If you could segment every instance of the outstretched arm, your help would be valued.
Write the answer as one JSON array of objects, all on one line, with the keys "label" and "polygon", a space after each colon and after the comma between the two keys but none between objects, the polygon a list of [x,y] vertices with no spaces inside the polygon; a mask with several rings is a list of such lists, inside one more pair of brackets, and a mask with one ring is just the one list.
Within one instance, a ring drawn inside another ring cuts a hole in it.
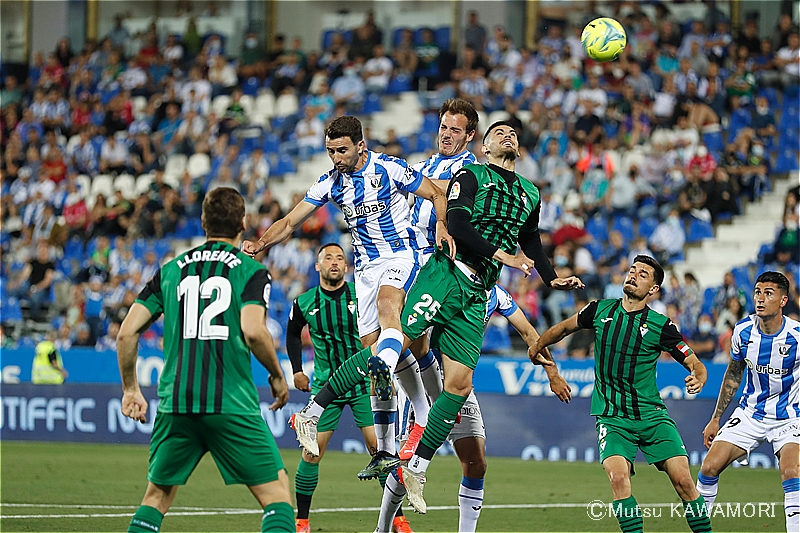
[{"label": "outstretched arm", "polygon": [[[533,364],[539,364],[543,366],[547,374],[551,390],[562,402],[568,403],[571,399],[571,394],[570,387],[559,373],[551,354],[547,348],[544,348],[532,356],[531,360]],[[535,346],[540,337],[537,331],[529,321],[522,310],[518,308],[515,312],[507,317],[509,321],[530,348]]]},{"label": "outstretched arm", "polygon": [[272,224],[257,242],[247,241],[242,242],[242,251],[249,255],[254,256],[263,251],[288,238],[296,228],[300,226],[303,222],[315,212],[318,207],[305,201],[300,201],[292,210],[288,215]]},{"label": "outstretched arm", "polygon": [[529,357],[533,362],[536,355],[549,346],[559,342],[568,336],[582,328],[578,320],[578,313],[553,326],[543,333],[534,346],[531,346],[528,351]]}]

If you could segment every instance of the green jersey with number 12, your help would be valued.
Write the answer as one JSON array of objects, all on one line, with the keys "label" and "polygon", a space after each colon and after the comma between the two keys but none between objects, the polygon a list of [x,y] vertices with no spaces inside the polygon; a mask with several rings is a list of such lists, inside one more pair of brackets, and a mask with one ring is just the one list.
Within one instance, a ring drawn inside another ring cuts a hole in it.
[{"label": "green jersey with number 12", "polygon": [[219,241],[208,241],[202,245],[182,254],[162,267],[148,283],[136,299],[155,316],[164,314],[164,365],[158,389],[160,399],[159,412],[207,414],[260,414],[257,392],[252,375],[250,350],[245,343],[241,327],[241,309],[247,305],[268,306],[271,276],[265,267],[229,244]]}]

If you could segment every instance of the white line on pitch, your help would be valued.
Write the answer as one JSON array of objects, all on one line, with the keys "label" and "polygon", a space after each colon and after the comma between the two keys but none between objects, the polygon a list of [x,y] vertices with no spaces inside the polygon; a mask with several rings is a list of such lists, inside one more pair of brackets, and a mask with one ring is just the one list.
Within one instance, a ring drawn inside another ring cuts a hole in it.
[{"label": "white line on pitch", "polygon": [[[263,510],[239,508],[217,508],[183,507],[178,506],[173,508],[168,514],[172,516],[205,516],[228,515],[262,514]],[[131,513],[93,513],[89,514],[48,514],[26,515],[1,515],[0,519],[34,519],[57,518],[98,518],[129,517]],[[586,508],[588,503],[551,503],[547,504],[492,504],[484,505],[482,509],[536,509],[559,508]],[[0,506],[38,508],[45,507],[67,509],[135,509],[137,506],[125,506],[103,505],[35,504],[5,503]],[[311,513],[370,512],[380,511],[380,507],[340,507],[338,508],[326,508],[312,509]],[[670,507],[680,504],[670,503],[640,503],[640,507]],[[459,506],[429,506],[428,510],[458,510]],[[748,502],[753,504],[763,503],[777,505],[784,502]]]}]

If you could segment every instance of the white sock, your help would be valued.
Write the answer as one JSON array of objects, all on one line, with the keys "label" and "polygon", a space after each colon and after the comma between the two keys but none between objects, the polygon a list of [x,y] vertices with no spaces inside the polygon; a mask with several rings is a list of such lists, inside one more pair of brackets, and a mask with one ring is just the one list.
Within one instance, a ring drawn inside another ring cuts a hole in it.
[{"label": "white sock", "polygon": [[417,473],[425,473],[430,463],[430,460],[422,458],[415,453],[409,461],[407,468],[411,471]]},{"label": "white sock", "polygon": [[388,475],[384,489],[379,516],[378,525],[375,531],[377,533],[392,533],[393,520],[406,494],[405,486],[401,484],[399,480],[396,476],[399,470],[394,470]]},{"label": "white sock", "polygon": [[370,397],[373,414],[374,426],[377,439],[378,451],[384,451],[393,455],[396,453],[396,437],[395,424],[397,413],[397,408],[396,397],[394,396],[389,400],[382,401],[375,396]]},{"label": "white sock", "polygon": [[429,405],[422,379],[420,375],[420,368],[417,361],[410,350],[405,350],[402,355],[396,366],[395,375],[400,385],[405,392],[414,409],[415,423],[424,426],[427,424]]},{"label": "white sock", "polygon": [[462,477],[462,481],[459,489],[458,499],[459,503],[459,533],[474,533],[476,530],[478,519],[480,515],[484,493],[483,485],[484,481],[483,478],[470,478]]},{"label": "white sock", "polygon": [[785,494],[784,499],[785,503],[786,523],[786,532],[796,532],[800,531],[800,478],[792,478],[782,482],[782,484]]},{"label": "white sock", "polygon": [[387,365],[392,373],[394,372],[399,360],[404,338],[402,332],[396,329],[388,328],[380,333],[377,343],[377,354]]},{"label": "white sock", "polygon": [[432,403],[436,400],[443,389],[442,375],[440,365],[438,361],[434,355],[432,350],[429,350],[427,354],[418,360],[422,381],[424,385],[425,391],[430,398]]},{"label": "white sock", "polygon": [[314,420],[318,420],[323,412],[325,408],[321,406],[313,400],[303,409],[304,414],[311,416]]},{"label": "white sock", "polygon": [[704,498],[710,517],[713,510],[713,505],[718,493],[718,486],[719,476],[706,476],[699,472],[696,488]]}]

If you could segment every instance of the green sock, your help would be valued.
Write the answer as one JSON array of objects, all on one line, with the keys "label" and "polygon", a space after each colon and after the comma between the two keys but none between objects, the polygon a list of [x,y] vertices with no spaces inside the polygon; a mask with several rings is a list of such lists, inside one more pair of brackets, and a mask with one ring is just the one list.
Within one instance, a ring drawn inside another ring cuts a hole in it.
[{"label": "green sock", "polygon": [[148,533],[159,532],[164,515],[154,507],[142,505],[137,510],[132,518],[128,528],[128,533]]},{"label": "green sock", "polygon": [[333,374],[329,379],[329,383],[333,392],[339,397],[349,391],[365,380],[365,378],[368,374],[368,359],[372,355],[371,350],[368,346],[345,360]]},{"label": "green sock", "polygon": [[296,528],[292,506],[289,503],[283,502],[268,504],[264,509],[264,513],[262,518],[261,533],[295,533]]},{"label": "green sock", "polygon": [[379,482],[382,489],[385,487],[386,481],[388,477],[389,473],[380,473],[378,477]]},{"label": "green sock", "polygon": [[455,425],[455,420],[461,408],[467,400],[467,396],[459,396],[443,391],[432,405],[428,417],[428,422],[426,426],[416,453],[420,457],[424,459],[430,460],[435,452],[444,442],[447,436]]},{"label": "green sock", "polygon": [[303,458],[298,465],[295,481],[295,486],[297,506],[297,519],[308,519],[312,496],[318,484],[319,476],[319,464],[306,462]]},{"label": "green sock", "polygon": [[712,530],[707,507],[704,498],[701,493],[698,498],[692,501],[687,501],[683,500],[685,516],[687,522],[689,526],[694,533],[711,533]]},{"label": "green sock", "polygon": [[623,533],[641,533],[643,530],[643,522],[641,510],[635,498],[631,495],[630,497],[620,500],[614,500],[612,507],[614,514],[618,521],[621,529]]}]

